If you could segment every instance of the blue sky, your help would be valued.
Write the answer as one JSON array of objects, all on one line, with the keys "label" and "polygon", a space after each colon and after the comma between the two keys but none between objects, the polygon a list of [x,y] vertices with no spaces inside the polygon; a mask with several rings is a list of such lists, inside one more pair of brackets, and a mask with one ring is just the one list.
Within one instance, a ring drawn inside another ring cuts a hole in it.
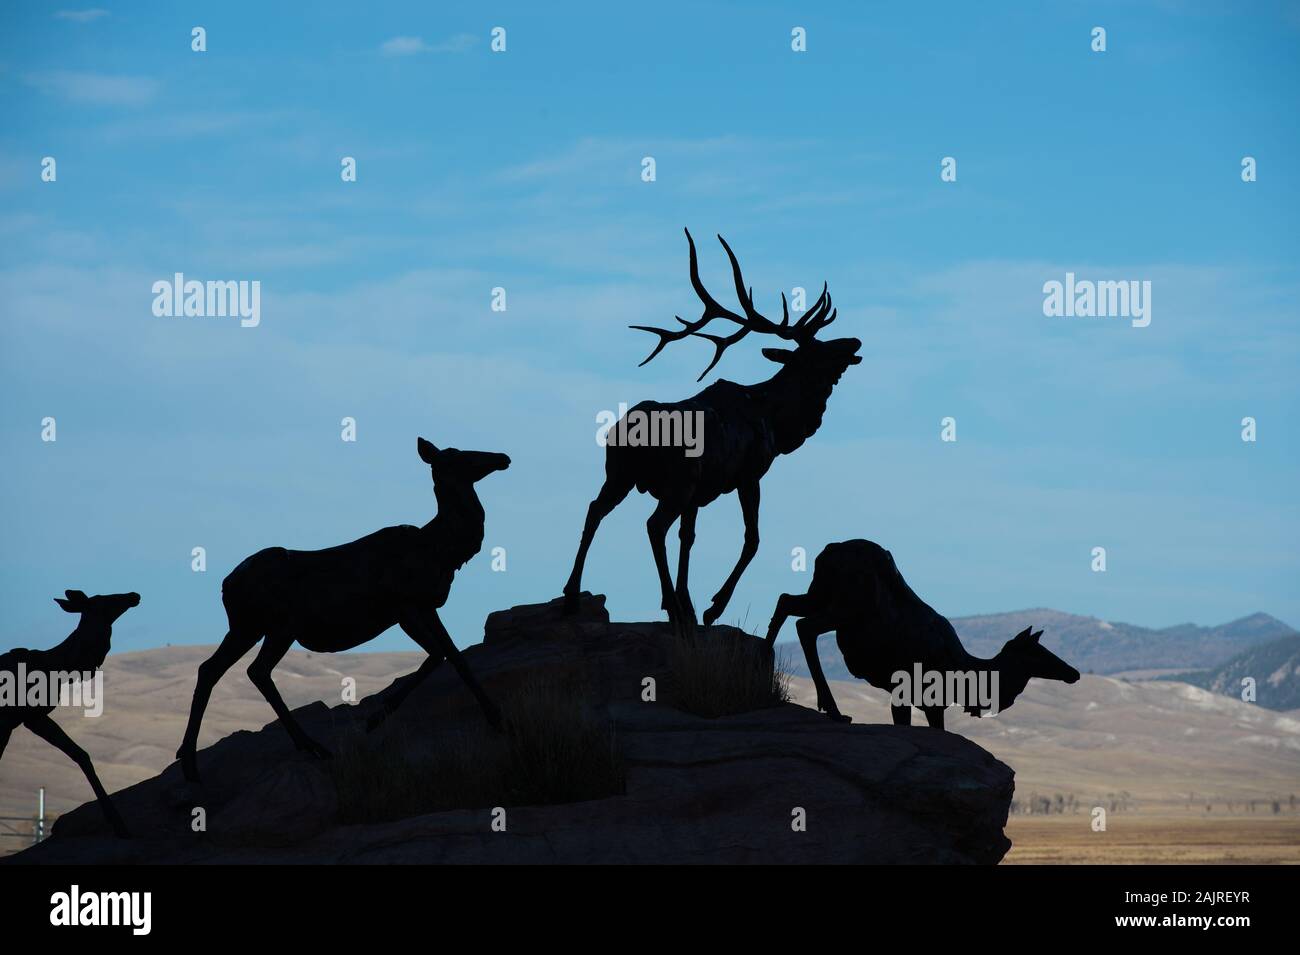
[{"label": "blue sky", "polygon": [[[763,481],[762,544],[724,619],[762,627],[779,592],[805,590],[809,576],[791,571],[791,549],[864,536],[889,547],[916,591],[949,616],[1043,606],[1153,626],[1222,622],[1261,609],[1300,624],[1297,273],[1297,7],[1264,3],[853,4],[661,3],[619,17],[607,5],[318,3],[307,13],[268,3],[70,5],[6,4],[0,14],[0,439],[0,645],[48,646],[70,628],[49,597],[66,589],[142,592],[144,601],[115,628],[116,650],[221,638],[220,578],[265,545],[318,548],[433,516],[435,502],[414,440],[510,453],[514,466],[479,485],[488,514],[485,551],[460,573],[443,617],[461,644],[477,641],[487,611],[558,596],[602,470],[595,415],[624,401],[688,397],[711,351],[705,342],[681,343],[640,369],[649,337],[626,328],[699,313],[688,283],[683,225],[698,237],[706,283],[730,301],[720,231],[738,252],[761,309],[779,308],[779,292],[828,280],[841,314],[835,330],[862,338],[864,359],[838,386],[820,432]],[[635,494],[601,527],[584,580],[624,620],[660,616],[644,522],[653,502]],[[261,281],[262,323],[154,317],[151,284],[179,271],[192,278]],[[1044,317],[1042,286],[1069,270],[1084,278],[1151,280],[1152,321]],[[733,496],[702,512],[691,570],[701,609],[733,565],[742,537]],[[775,369],[750,340],[730,351],[712,375],[757,382]],[[341,157],[357,158],[358,182],[340,181]],[[206,27],[208,52],[190,51],[191,27]],[[1241,157],[1257,158],[1258,182],[1241,182]],[[506,547],[507,571],[492,572],[487,549]],[[958,441],[939,441],[942,417],[957,418]],[[940,182],[942,157],[958,159],[957,182]],[[807,28],[808,52],[790,51],[792,27]],[[208,572],[190,571],[192,547],[207,548]],[[1239,440],[1245,415],[1258,419],[1258,442]],[[507,288],[508,311],[489,310],[492,287]],[[1092,547],[1107,547],[1108,571],[1091,572]],[[56,157],[58,181],[41,182],[42,157]],[[357,419],[358,441],[340,441],[342,417]],[[1090,50],[1092,27],[1107,28],[1107,52]],[[494,26],[506,28],[507,52],[489,52]],[[58,441],[40,440],[43,417],[57,418]],[[645,155],[657,159],[657,181],[640,180]],[[371,647],[408,648],[396,630]]]}]

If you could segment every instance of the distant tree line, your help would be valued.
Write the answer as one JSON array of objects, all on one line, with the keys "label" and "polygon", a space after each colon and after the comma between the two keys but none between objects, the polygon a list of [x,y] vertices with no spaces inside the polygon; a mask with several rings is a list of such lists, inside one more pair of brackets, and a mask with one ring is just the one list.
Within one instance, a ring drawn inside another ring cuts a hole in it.
[{"label": "distant tree line", "polygon": [[[1089,812],[1098,806],[1110,813],[1136,811],[1139,806],[1129,791],[1107,792],[1104,796],[1080,798],[1073,793],[1064,794],[1059,792],[1049,795],[1032,792],[1025,798],[1012,798],[1009,810],[1010,815],[1026,815],[1041,816],[1075,814]],[[1277,815],[1297,812],[1297,798],[1294,793],[1284,797],[1233,798],[1208,796],[1193,792],[1188,794],[1185,809],[1205,813],[1221,812],[1228,814],[1239,813]]]}]

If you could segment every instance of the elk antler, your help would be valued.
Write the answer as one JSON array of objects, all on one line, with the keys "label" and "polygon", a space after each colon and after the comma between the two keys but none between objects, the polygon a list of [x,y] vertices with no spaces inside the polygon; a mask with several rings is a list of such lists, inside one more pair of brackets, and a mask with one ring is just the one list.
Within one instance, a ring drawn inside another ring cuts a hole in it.
[{"label": "elk antler", "polygon": [[[754,308],[752,287],[747,290],[738,260],[724,238],[717,236],[731,263],[737,296],[744,312],[743,316],[721,306],[705,288],[699,275],[697,252],[691,234],[685,229],[689,250],[691,284],[704,306],[701,318],[693,323],[674,316],[683,327],[675,330],[648,326],[628,326],[634,329],[648,331],[660,337],[653,351],[637,367],[643,366],[655,357],[671,342],[694,336],[707,339],[715,344],[715,357],[696,380],[701,380],[717,364],[728,347],[744,338],[751,331],[774,335],[799,344],[812,340],[817,331],[831,323],[835,317],[826,285],[815,305],[791,326],[789,319],[788,302],[782,292],[783,319],[778,325],[762,315]],[[702,330],[712,321],[719,318],[728,320],[741,326],[728,336],[710,334]]]}]

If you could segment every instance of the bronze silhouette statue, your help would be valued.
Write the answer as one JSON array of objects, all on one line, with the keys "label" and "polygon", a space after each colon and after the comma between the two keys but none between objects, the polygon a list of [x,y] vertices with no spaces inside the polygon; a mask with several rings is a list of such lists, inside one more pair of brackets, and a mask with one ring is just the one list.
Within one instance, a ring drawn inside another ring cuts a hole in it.
[{"label": "bronze silhouette statue", "polygon": [[[740,558],[702,616],[705,627],[720,618],[742,574],[758,550],[760,482],[778,455],[791,453],[819,429],[828,399],[847,366],[860,363],[858,338],[823,341],[814,337],[836,318],[825,284],[819,300],[793,324],[783,292],[783,318],[778,325],[757,312],[732,248],[719,236],[731,264],[741,315],[722,307],[706,290],[699,276],[696,248],[688,229],[691,284],[704,305],[701,317],[692,323],[677,317],[683,328],[673,330],[644,326],[630,326],[660,336],[657,345],[641,365],[646,365],[670,343],[693,335],[713,342],[716,354],[698,380],[710,372],[728,348],[753,331],[793,343],[794,349],[763,348],[762,355],[782,366],[769,380],[746,386],[720,379],[693,397],[676,403],[640,402],[611,431],[616,440],[606,443],[605,482],[589,507],[573,568],[564,589],[566,613],[577,612],[586,556],[600,523],[634,488],[659,502],[646,525],[661,588],[661,604],[675,630],[689,634],[695,630],[695,613],[688,590],[689,561],[698,510],[725,493],[737,492],[746,528]],[[703,422],[699,456],[687,456],[681,447],[629,443],[625,440],[632,418],[677,413]],[[677,584],[670,577],[664,539],[672,524],[680,519]],[[733,323],[737,329],[725,337],[703,331],[717,318]]]},{"label": "bronze silhouette statue", "polygon": [[500,711],[480,686],[436,613],[446,602],[455,572],[481,550],[485,513],[473,486],[486,475],[509,467],[510,459],[501,453],[439,449],[421,437],[417,445],[420,458],[430,466],[438,506],[437,515],[423,527],[404,525],[388,527],[350,543],[312,552],[269,547],[245,559],[223,580],[222,595],[230,630],[212,656],[200,666],[188,724],[177,755],[186,779],[199,781],[196,748],[201,721],[212,689],[226,671],[260,640],[263,646],[246,672],[273,708],[298,749],[323,759],[330,753],[300,729],[271,679],[272,670],[295,642],[314,652],[341,652],[368,642],[395,624],[429,654],[411,678],[392,691],[367,725],[372,730],[445,659],[449,659],[493,726],[500,726]]},{"label": "bronze silhouette statue", "polygon": [[110,649],[112,624],[127,610],[140,604],[140,595],[135,593],[89,596],[78,590],[66,590],[64,598],[53,598],[64,611],[81,614],[79,624],[63,642],[48,650],[16,648],[0,655],[0,672],[7,673],[20,693],[26,693],[26,680],[19,680],[20,664],[28,679],[39,672],[48,682],[44,704],[30,705],[20,702],[13,706],[0,706],[0,759],[15,727],[22,725],[72,759],[83,771],[109,824],[120,838],[128,838],[131,834],[100,781],[89,755],[49,716],[58,703],[58,693],[51,675],[86,674],[101,667]]},{"label": "bronze silhouette statue", "polygon": [[[806,595],[781,594],[765,638],[771,647],[788,615],[799,616],[796,628],[816,690],[818,708],[837,722],[851,721],[838,710],[818,658],[816,644],[818,635],[834,630],[846,666],[853,675],[880,689],[894,690],[893,674],[900,672],[911,674],[918,665],[926,672],[967,673],[997,678],[985,681],[997,687],[996,711],[1008,709],[1033,677],[1075,683],[1081,674],[1039,643],[1041,632],[1028,628],[1015,636],[991,659],[976,658],[966,651],[949,621],[923,602],[905,582],[890,553],[871,541],[858,539],[826,545],[815,561],[813,578]],[[989,708],[975,701],[946,699],[941,705],[919,706],[931,727],[942,729],[946,705],[960,701],[970,715],[979,716]],[[911,705],[890,705],[895,725],[911,725]]]}]

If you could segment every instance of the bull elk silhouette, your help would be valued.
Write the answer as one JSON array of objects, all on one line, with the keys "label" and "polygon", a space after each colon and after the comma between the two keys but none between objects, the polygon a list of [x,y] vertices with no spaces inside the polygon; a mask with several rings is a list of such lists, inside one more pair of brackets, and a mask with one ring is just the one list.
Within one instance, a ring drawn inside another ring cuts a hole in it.
[{"label": "bull elk silhouette", "polygon": [[[578,610],[584,563],[599,524],[634,488],[652,495],[658,503],[646,526],[661,588],[661,603],[675,629],[686,634],[695,630],[695,613],[688,590],[689,556],[694,539],[697,511],[725,493],[737,492],[746,529],[740,559],[702,616],[705,627],[719,619],[759,545],[758,518],[761,480],[777,456],[793,452],[819,429],[829,396],[848,366],[860,363],[858,338],[821,341],[814,337],[837,317],[825,284],[814,306],[791,324],[787,300],[782,292],[783,318],[778,324],[755,310],[752,289],[747,290],[738,260],[725,240],[718,236],[731,264],[741,315],[722,306],[710,295],[700,279],[695,245],[688,229],[691,284],[704,305],[701,317],[692,323],[677,317],[682,329],[630,326],[660,337],[642,367],[671,343],[694,335],[714,343],[715,357],[696,380],[702,380],[718,363],[727,349],[754,331],[794,344],[794,349],[763,348],[762,355],[782,366],[771,379],[745,386],[721,378],[690,399],[674,403],[640,402],[610,432],[616,436],[626,433],[630,416],[669,413],[698,415],[703,421],[701,453],[690,458],[679,448],[607,441],[604,484],[590,505],[572,571],[563,591],[566,613]],[[680,519],[677,584],[670,577],[664,541],[670,526]],[[726,320],[738,327],[729,335],[716,335],[703,330],[714,320]]]},{"label": "bull elk silhouette", "polygon": [[225,672],[260,640],[263,646],[248,669],[249,678],[270,704],[298,748],[322,759],[331,754],[303,731],[280,696],[270,674],[295,641],[312,652],[340,652],[370,641],[395,624],[429,654],[412,677],[392,691],[368,723],[372,730],[444,659],[450,660],[494,727],[500,724],[499,709],[482,690],[436,612],[445,603],[455,572],[482,548],[485,514],[474,487],[480,479],[511,464],[506,454],[438,448],[421,437],[416,446],[421,459],[430,466],[438,508],[437,515],[425,526],[402,525],[385,528],[352,542],[313,552],[270,547],[245,558],[223,581],[222,595],[230,630],[212,656],[200,666],[187,728],[177,754],[186,778],[198,782],[196,747],[201,722],[213,687]]}]

